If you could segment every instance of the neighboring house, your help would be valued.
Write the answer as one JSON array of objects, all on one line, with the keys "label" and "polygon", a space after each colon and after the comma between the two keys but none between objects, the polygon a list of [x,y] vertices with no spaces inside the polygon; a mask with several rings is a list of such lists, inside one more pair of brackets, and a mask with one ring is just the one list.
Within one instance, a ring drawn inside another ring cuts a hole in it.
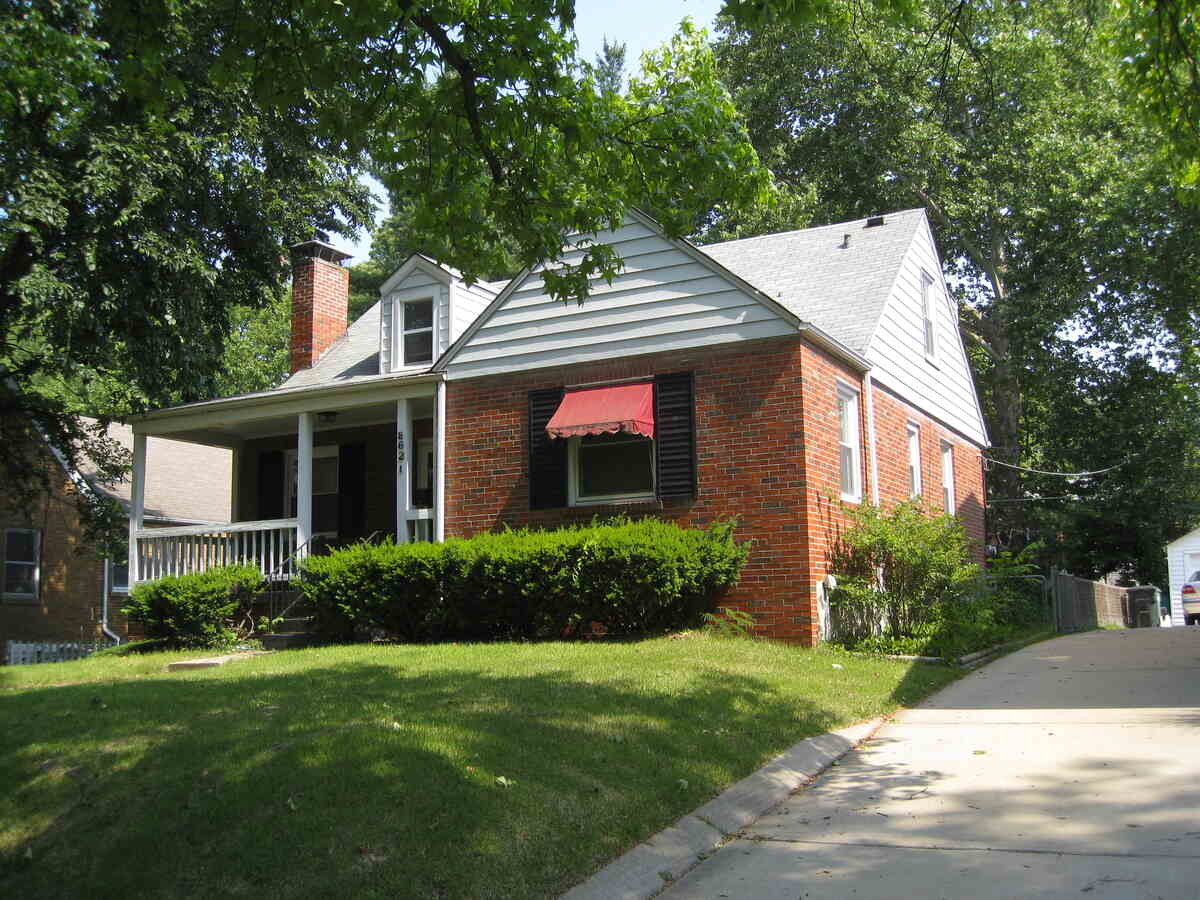
[{"label": "neighboring house", "polygon": [[[128,593],[127,560],[106,561],[88,545],[77,504],[78,491],[90,491],[114,499],[129,510],[130,482],[103,485],[96,480],[94,468],[86,463],[76,472],[46,443],[30,450],[40,456],[52,487],[27,508],[0,494],[0,649],[9,641],[66,642],[126,638],[129,627],[119,611]],[[145,521],[158,526],[189,525],[229,519],[231,454],[228,450],[157,438],[150,440],[147,452],[154,471],[146,483]],[[132,429],[116,423],[108,428],[108,436],[129,448],[133,445]],[[107,597],[108,636],[103,633]]]},{"label": "neighboring house", "polygon": [[[625,267],[610,285],[597,279],[586,302],[563,304],[548,298],[537,270],[505,282],[466,284],[455,270],[415,254],[381,287],[381,301],[345,330],[348,276],[343,254],[317,241],[294,247],[292,377],[278,389],[153,412],[134,422],[136,458],[147,434],[233,448],[236,477],[233,525],[186,535],[201,559],[257,558],[266,571],[322,545],[376,535],[435,540],[508,526],[553,526],[610,514],[655,515],[693,526],[737,515],[741,537],[755,540],[750,560],[729,602],[749,609],[766,635],[813,644],[821,634],[821,584],[828,572],[827,553],[846,519],[844,505],[919,497],[959,515],[971,539],[982,546],[984,423],[929,225],[922,210],[702,247],[665,237],[654,221],[634,211],[619,229],[595,237],[614,246]],[[132,528],[136,578],[180,570],[178,546],[144,528],[135,498]]]},{"label": "neighboring house", "polygon": [[1182,592],[1184,584],[1189,583],[1193,575],[1200,572],[1200,527],[1167,544],[1166,548],[1171,614],[1172,622],[1176,624],[1190,624],[1193,616],[1200,615],[1200,594],[1187,596],[1188,608],[1184,608]]}]

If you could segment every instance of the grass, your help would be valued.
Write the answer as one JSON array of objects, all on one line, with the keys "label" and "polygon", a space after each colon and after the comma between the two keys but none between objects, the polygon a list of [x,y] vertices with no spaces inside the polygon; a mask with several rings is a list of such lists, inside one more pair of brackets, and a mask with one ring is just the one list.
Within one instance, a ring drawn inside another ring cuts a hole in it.
[{"label": "grass", "polygon": [[618,644],[578,643],[333,647],[255,657],[218,669],[165,674],[164,662],[198,654],[162,653],[0,669],[0,895],[28,898],[78,895],[124,897],[541,897],[559,894],[608,861],[714,795],[799,739],[909,705],[956,677],[954,669],[765,643],[695,636]]}]

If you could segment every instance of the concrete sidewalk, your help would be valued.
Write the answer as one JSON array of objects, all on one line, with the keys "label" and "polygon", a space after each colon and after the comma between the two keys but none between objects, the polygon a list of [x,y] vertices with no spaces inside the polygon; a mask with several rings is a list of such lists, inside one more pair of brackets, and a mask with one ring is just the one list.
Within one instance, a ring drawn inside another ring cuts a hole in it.
[{"label": "concrete sidewalk", "polygon": [[896,718],[809,787],[798,792],[663,892],[663,898],[948,898],[971,897],[1200,898],[1200,627],[1085,633],[1036,644],[992,663]]}]

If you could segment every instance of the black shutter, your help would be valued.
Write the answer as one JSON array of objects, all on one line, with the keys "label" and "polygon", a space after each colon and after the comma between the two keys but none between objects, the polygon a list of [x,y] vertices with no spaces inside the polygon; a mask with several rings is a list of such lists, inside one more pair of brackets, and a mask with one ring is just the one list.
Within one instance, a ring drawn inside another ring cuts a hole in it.
[{"label": "black shutter", "polygon": [[352,540],[365,537],[366,529],[365,513],[367,460],[366,459],[366,443],[356,443],[339,446],[338,467],[339,500],[338,507],[338,537],[342,540]]},{"label": "black shutter", "polygon": [[691,372],[656,376],[654,393],[655,413],[656,491],[660,498],[692,497],[696,492],[696,476],[693,399],[693,377]]},{"label": "black shutter", "polygon": [[564,393],[562,388],[531,391],[529,395],[529,445],[530,509],[560,508],[567,505],[567,443],[565,439],[553,439],[546,431],[546,426],[561,402]]},{"label": "black shutter", "polygon": [[265,520],[284,518],[284,452],[273,450],[260,452],[258,456],[257,518]]}]

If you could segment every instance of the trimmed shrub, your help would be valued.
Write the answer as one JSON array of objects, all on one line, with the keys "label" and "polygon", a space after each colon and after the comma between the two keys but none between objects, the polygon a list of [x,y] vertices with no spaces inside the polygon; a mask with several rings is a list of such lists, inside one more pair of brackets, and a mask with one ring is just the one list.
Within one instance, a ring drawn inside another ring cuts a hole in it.
[{"label": "trimmed shrub", "polygon": [[391,543],[373,544],[361,542],[327,554],[311,556],[305,561],[302,572],[301,591],[314,604],[319,632],[328,640],[352,639],[356,625],[380,629],[407,641],[427,640],[442,633],[445,623],[444,605],[441,600],[441,545],[425,543],[397,545]]},{"label": "trimmed shrub", "polygon": [[234,565],[181,576],[169,576],[135,586],[129,600],[122,610],[126,615],[142,622],[148,639],[166,639],[172,646],[187,648],[196,647],[215,648],[231,646],[250,632],[250,608],[254,598],[263,590],[264,578],[256,566]]},{"label": "trimmed shrub", "polygon": [[719,522],[705,530],[689,530],[651,518],[634,522],[619,519],[604,524],[547,531],[511,530],[441,543],[357,545],[306,561],[300,588],[315,607],[324,633],[337,639],[350,637],[356,625],[379,629],[405,641],[424,641],[455,637],[471,639],[525,639],[561,637],[598,624],[611,634],[647,633],[698,624],[703,614],[713,609],[722,591],[737,582],[749,546],[735,542],[733,522]]}]

